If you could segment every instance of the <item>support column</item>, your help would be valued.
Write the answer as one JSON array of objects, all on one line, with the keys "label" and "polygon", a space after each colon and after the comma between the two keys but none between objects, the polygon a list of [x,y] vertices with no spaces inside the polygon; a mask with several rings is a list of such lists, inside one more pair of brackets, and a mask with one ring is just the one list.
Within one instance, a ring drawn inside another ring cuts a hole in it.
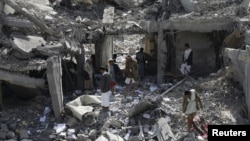
[{"label": "support column", "polygon": [[61,61],[61,57],[59,56],[53,56],[49,58],[47,62],[47,77],[49,88],[50,93],[52,100],[52,104],[54,112],[56,118],[59,119],[61,118],[61,112],[63,108],[63,99],[62,82],[62,72]]},{"label": "support column", "polygon": [[162,0],[162,8],[164,12],[167,8],[167,0]]},{"label": "support column", "polygon": [[106,66],[107,64],[108,59],[111,58],[112,58],[113,50],[113,35],[106,35],[104,38],[104,40],[102,44],[101,51],[101,59],[100,57],[101,61],[101,65],[103,66]]},{"label": "support column", "polygon": [[246,49],[248,53],[248,59],[246,60],[245,73],[245,93],[247,108],[248,113],[247,114],[248,117],[246,118],[250,119],[250,74],[249,76],[250,68],[250,48],[246,48]]},{"label": "support column", "polygon": [[167,50],[166,46],[166,42],[164,38],[165,38],[164,32],[162,27],[162,23],[161,22],[157,23],[159,24],[158,29],[158,37],[157,54],[157,84],[159,85],[163,83],[164,79],[165,70],[167,59],[167,55],[165,54]]},{"label": "support column", "polygon": [[81,44],[80,47],[81,45],[81,50],[79,54],[78,54],[76,58],[77,58],[77,89],[79,90],[83,90],[83,85],[84,81],[83,74],[83,68],[85,61],[85,60],[84,50]]},{"label": "support column", "polygon": [[2,96],[2,81],[0,81],[0,113],[3,109]]},{"label": "support column", "polygon": [[113,36],[111,35],[106,35],[102,40],[97,43],[96,50],[96,63],[97,71],[99,71],[99,66],[106,66],[107,64],[108,59],[111,58],[112,58],[113,50]]},{"label": "support column", "polygon": [[[4,2],[2,1],[0,1],[0,16],[3,14],[4,8]],[[1,21],[0,24],[0,33],[2,33],[2,23]],[[2,19],[1,19],[2,17],[0,17],[1,20],[2,22]]]}]

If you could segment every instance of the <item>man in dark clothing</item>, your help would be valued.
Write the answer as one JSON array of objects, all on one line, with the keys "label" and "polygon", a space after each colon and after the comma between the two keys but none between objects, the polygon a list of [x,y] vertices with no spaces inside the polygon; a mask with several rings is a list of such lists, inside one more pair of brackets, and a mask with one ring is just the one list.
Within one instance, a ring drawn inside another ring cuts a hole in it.
[{"label": "man in dark clothing", "polygon": [[143,79],[144,75],[144,71],[145,67],[146,59],[145,55],[144,50],[143,48],[140,48],[140,51],[136,53],[136,58],[138,66],[139,81]]},{"label": "man in dark clothing", "polygon": [[111,78],[105,67],[100,67],[100,71],[102,74],[101,82],[100,83],[100,87],[102,95],[102,101],[101,106],[102,106],[104,110],[109,110],[109,102],[111,94],[110,86],[111,82]]},{"label": "man in dark clothing", "polygon": [[182,74],[182,75],[186,75],[190,73],[191,67],[193,63],[192,59],[193,57],[193,52],[191,48],[190,48],[188,43],[185,43],[185,50],[183,54],[182,60],[182,64],[180,70]]},{"label": "man in dark clothing", "polygon": [[108,71],[111,77],[111,82],[112,80],[111,85],[112,96],[113,94],[114,96],[114,87],[118,81],[119,81],[121,76],[122,76],[122,73],[119,67],[116,63],[115,64],[113,59],[109,59],[108,64],[109,64],[108,67],[109,67]]}]

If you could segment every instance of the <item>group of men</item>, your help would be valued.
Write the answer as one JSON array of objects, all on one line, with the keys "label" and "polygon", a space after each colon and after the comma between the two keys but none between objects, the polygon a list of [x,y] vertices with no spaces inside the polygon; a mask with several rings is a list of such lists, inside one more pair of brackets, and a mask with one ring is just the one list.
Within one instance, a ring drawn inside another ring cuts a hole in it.
[{"label": "group of men", "polygon": [[[102,76],[99,88],[101,89],[101,93],[102,99],[101,105],[105,111],[109,111],[110,96],[115,94],[114,93],[114,86],[118,83],[120,83],[122,79],[120,78],[125,78],[124,82],[125,82],[126,85],[125,92],[126,95],[129,91],[129,87],[133,88],[132,89],[132,93],[134,93],[137,81],[142,81],[144,77],[144,72],[146,61],[146,57],[143,48],[140,48],[140,51],[136,53],[136,56],[134,60],[131,55],[127,55],[126,58],[125,68],[123,72],[116,63],[116,56],[113,56],[113,58],[108,60],[108,67],[101,66],[100,68],[99,68],[102,75]],[[200,108],[197,108],[198,105],[202,105],[199,97],[196,93],[195,90],[191,89],[193,90],[188,90],[184,92],[183,105],[183,112],[186,117],[187,115],[187,121],[188,129],[189,133],[192,129],[194,123],[193,120],[195,116],[197,111]],[[193,52],[188,43],[185,43],[184,46],[185,50],[184,50],[182,58],[182,62],[180,70],[183,76],[188,75],[189,75],[191,68],[193,64],[192,57],[193,59]],[[91,63],[91,60],[87,59],[85,66],[85,70],[89,73],[92,74],[93,73],[93,67]],[[92,88],[93,86],[93,81],[85,82],[86,87]],[[92,75],[91,75],[90,76],[91,81],[92,79]]]},{"label": "group of men", "polygon": [[107,68],[103,66],[99,67],[102,74],[102,78],[101,80],[100,87],[102,94],[102,107],[107,110],[109,106],[109,99],[111,95],[114,95],[114,86],[124,78],[126,79],[124,81],[126,85],[125,92],[125,94],[129,93],[129,88],[131,87],[133,95],[136,87],[136,82],[142,80],[144,76],[144,70],[146,59],[144,51],[143,53],[143,49],[142,47],[138,53],[136,53],[136,60],[131,57],[133,56],[127,55],[126,58],[125,68],[123,72],[121,70],[117,64],[116,64],[114,59],[109,59],[108,62],[108,68]]},{"label": "group of men", "polygon": [[[136,82],[138,81],[142,81],[144,79],[144,75],[146,60],[146,56],[143,48],[140,48],[140,51],[136,53],[135,58],[136,59],[131,58],[133,57],[129,55],[126,56],[126,60],[125,67],[124,71],[122,72],[116,62],[115,58],[109,59],[108,62],[108,67],[104,67],[102,66],[101,65],[100,70],[104,79],[101,80],[100,86],[102,93],[106,93],[107,90],[110,91],[110,94],[114,94],[114,86],[123,79],[120,78],[122,77],[126,79],[124,81],[126,85],[125,92],[126,93],[128,93],[131,86],[132,90],[132,94],[134,91],[136,86]],[[188,43],[184,44],[185,50],[182,59],[182,64],[180,70],[183,75],[187,75],[190,73],[191,67],[193,63],[192,60],[193,52]],[[86,62],[85,69],[89,74],[93,73],[91,64],[91,60],[87,60]],[[93,88],[93,81],[89,81],[84,84],[89,88]],[[92,75],[90,75],[90,80],[93,80]],[[108,86],[106,85],[109,84]],[[106,107],[108,106],[103,106]]]}]

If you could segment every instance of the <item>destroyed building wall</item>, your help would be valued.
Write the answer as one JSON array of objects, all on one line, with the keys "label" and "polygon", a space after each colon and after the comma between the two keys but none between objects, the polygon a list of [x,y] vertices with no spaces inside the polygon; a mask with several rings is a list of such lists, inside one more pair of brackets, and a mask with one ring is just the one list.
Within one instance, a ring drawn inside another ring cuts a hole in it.
[{"label": "destroyed building wall", "polygon": [[195,73],[208,73],[214,71],[215,65],[215,53],[213,47],[212,45],[211,47],[211,41],[208,35],[209,34],[196,32],[191,32],[185,31],[187,32],[180,32],[176,34],[176,72],[179,72],[178,67],[180,67],[182,59],[182,57],[184,49],[184,45],[185,43],[189,43],[191,48],[193,49],[193,63],[192,72]]}]

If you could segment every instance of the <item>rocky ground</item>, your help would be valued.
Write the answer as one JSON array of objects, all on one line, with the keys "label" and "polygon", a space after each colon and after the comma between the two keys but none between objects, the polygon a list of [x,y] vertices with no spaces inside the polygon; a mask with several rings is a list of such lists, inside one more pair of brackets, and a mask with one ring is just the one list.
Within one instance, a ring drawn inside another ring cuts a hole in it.
[{"label": "rocky ground", "polygon": [[[157,123],[164,118],[162,126],[171,127],[164,133],[168,140],[183,140],[187,133],[187,128],[181,117],[182,92],[187,89],[194,88],[201,96],[204,107],[200,112],[209,124],[249,124],[249,121],[244,118],[246,114],[245,105],[245,99],[243,91],[239,84],[231,80],[230,75],[226,70],[222,70],[217,73],[204,77],[191,77],[166,94],[156,102],[152,102],[154,98],[158,96],[176,84],[181,79],[168,77],[172,80],[158,88],[153,82],[154,77],[148,77],[137,89],[135,95],[129,94],[124,97],[124,87],[120,86],[116,88],[116,93],[111,103],[110,112],[103,111],[99,105],[90,105],[95,109],[84,116],[82,121],[77,119],[72,114],[64,113],[62,120],[56,120],[53,114],[51,102],[49,95],[40,94],[29,100],[23,100],[13,97],[4,97],[4,110],[1,114],[0,119],[1,126],[0,135],[0,140],[7,140],[11,141],[20,140],[24,141],[65,140],[96,141],[115,140],[146,140],[155,141],[160,140],[156,135]],[[65,94],[64,100],[64,104],[78,97],[88,93],[84,92],[81,94]],[[89,92],[88,94],[98,95],[99,94]],[[140,109],[139,107],[145,107]]]}]

